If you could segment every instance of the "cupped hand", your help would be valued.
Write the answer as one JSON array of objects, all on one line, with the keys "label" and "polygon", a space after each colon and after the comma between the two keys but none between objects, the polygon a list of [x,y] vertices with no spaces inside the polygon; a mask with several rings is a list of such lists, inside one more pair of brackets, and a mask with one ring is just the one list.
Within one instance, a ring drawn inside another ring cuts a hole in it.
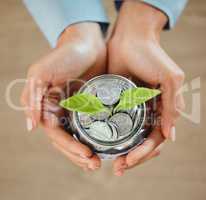
[{"label": "cupped hand", "polygon": [[[82,23],[73,25],[66,29],[59,38],[57,46],[53,51],[30,67],[28,73],[28,79],[26,83],[22,94],[21,101],[25,109],[25,114],[26,114],[28,130],[33,130],[41,122],[43,106],[43,97],[47,94],[50,89],[57,87],[63,88],[70,80],[83,79],[86,81],[94,76],[105,73],[106,59],[106,46],[99,25],[95,23],[90,22],[86,23]],[[51,127],[43,124],[48,135],[51,136],[53,143],[56,147],[70,158],[76,164],[83,160],[91,161],[90,165],[90,169],[94,169],[101,165],[98,158],[93,156],[89,148],[77,142],[60,127],[59,126]],[[51,113],[48,117],[51,118]]]},{"label": "cupped hand", "polygon": [[144,144],[128,154],[126,157],[124,156],[117,159],[114,164],[114,171],[118,174],[122,174],[124,170],[152,157],[159,154],[159,150],[155,150],[164,138],[170,138],[175,141],[175,131],[174,127],[176,119],[179,115],[178,109],[182,110],[184,107],[184,103],[182,95],[178,92],[183,83],[184,77],[184,73],[162,48],[159,43],[160,32],[161,32],[167,21],[166,16],[158,10],[146,4],[135,1],[125,1],[122,6],[112,34],[108,44],[109,65],[108,70],[109,73],[118,74],[140,80],[148,84],[152,87],[159,87],[162,92],[161,97],[161,127],[155,130]]},{"label": "cupped hand", "polygon": [[41,102],[44,95],[48,88],[66,84],[70,80],[85,77],[83,78],[88,79],[96,75],[104,73],[105,69],[106,55],[106,49],[99,25],[95,23],[81,23],[79,24],[73,25],[66,29],[59,39],[57,46],[53,51],[30,67],[28,73],[27,82],[24,89],[21,97],[21,101],[26,110],[26,116],[29,122],[31,121],[29,128],[35,128],[40,121],[42,104]]},{"label": "cupped hand", "polygon": [[44,96],[42,103],[42,121],[44,129],[47,135],[51,140],[51,142],[55,148],[68,158],[74,165],[81,167],[85,171],[93,171],[98,169],[101,167],[101,163],[100,158],[96,155],[86,146],[79,142],[70,134],[66,131],[65,127],[69,127],[71,118],[68,112],[58,105],[62,97],[61,93],[64,93],[65,89],[60,87],[53,87],[48,90]]},{"label": "cupped hand", "polygon": [[114,161],[113,166],[114,174],[118,176],[122,176],[126,170],[130,169],[147,161],[151,159],[160,155],[162,148],[164,144],[165,139],[162,134],[160,128],[158,128],[156,127],[150,135],[144,142],[143,144],[139,146],[128,154],[129,155],[124,155],[119,157]]}]

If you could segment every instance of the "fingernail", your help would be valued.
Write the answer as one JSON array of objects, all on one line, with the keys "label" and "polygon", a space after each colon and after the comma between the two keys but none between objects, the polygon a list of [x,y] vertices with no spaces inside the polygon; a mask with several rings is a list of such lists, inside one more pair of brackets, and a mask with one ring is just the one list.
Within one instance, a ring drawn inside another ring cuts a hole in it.
[{"label": "fingernail", "polygon": [[93,170],[98,170],[99,168],[99,166],[93,166]]},{"label": "fingernail", "polygon": [[93,170],[93,171],[98,169],[98,166],[92,165],[94,164],[89,164],[88,167],[89,169]]},{"label": "fingernail", "polygon": [[121,165],[119,169],[120,170],[125,170],[128,166],[128,165],[124,163],[124,164]]},{"label": "fingernail", "polygon": [[174,142],[176,141],[176,131],[174,125],[171,129],[170,136],[171,141]]},{"label": "fingernail", "polygon": [[88,157],[84,155],[80,155],[80,157],[86,160],[90,160],[89,159]]},{"label": "fingernail", "polygon": [[89,155],[85,155],[85,153],[83,154],[84,153],[78,155],[80,156],[80,157],[84,159],[91,159],[93,156],[94,155],[93,152]]},{"label": "fingernail", "polygon": [[33,124],[31,119],[29,118],[27,118],[26,121],[27,129],[29,132],[33,130]]},{"label": "fingernail", "polygon": [[119,170],[115,172],[115,175],[120,177],[123,176],[124,172],[124,170]]}]

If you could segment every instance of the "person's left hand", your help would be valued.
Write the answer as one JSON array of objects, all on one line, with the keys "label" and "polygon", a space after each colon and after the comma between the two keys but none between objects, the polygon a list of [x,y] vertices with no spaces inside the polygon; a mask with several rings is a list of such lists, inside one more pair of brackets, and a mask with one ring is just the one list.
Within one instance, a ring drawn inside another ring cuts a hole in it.
[{"label": "person's left hand", "polygon": [[149,137],[145,140],[143,144],[139,146],[128,154],[129,155],[124,155],[119,157],[115,160],[113,164],[114,172],[116,176],[122,176],[126,170],[130,169],[147,161],[155,157],[159,156],[163,145],[165,140],[161,132],[161,129],[156,127],[152,132]]}]

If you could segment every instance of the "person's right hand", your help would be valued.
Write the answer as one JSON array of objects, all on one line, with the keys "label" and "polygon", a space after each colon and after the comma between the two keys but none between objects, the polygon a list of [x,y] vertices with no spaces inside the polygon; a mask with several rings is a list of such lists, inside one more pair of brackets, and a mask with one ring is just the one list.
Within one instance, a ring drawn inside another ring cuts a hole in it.
[{"label": "person's right hand", "polygon": [[[34,64],[29,68],[27,81],[21,97],[21,101],[25,109],[28,130],[33,130],[40,123],[41,119],[43,98],[49,88],[63,86],[70,80],[81,78],[87,80],[97,75],[105,73],[106,53],[106,48],[100,27],[97,23],[87,22],[89,23],[83,23],[72,25],[63,32],[58,41],[57,47],[50,53],[42,59]],[[47,127],[47,132],[52,132],[53,141],[56,145],[61,143],[61,147],[70,155],[69,158],[76,163],[79,157],[92,160],[92,153],[88,147],[80,144],[62,130]],[[90,163],[90,169],[96,169],[100,164],[99,159],[95,159],[95,161]],[[74,157],[77,159],[74,161]]]}]

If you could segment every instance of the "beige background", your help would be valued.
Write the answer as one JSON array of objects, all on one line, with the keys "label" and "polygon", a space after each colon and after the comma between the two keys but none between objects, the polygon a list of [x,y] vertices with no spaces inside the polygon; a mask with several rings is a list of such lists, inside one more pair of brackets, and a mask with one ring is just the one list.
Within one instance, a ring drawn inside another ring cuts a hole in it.
[{"label": "beige background", "polygon": [[[52,148],[42,130],[37,130],[33,135],[26,132],[23,113],[15,111],[8,107],[5,101],[5,90],[9,82],[17,78],[25,78],[28,65],[49,51],[49,46],[22,4],[20,0],[0,0],[0,81],[1,98],[0,107],[0,121],[1,125],[0,134],[0,200],[36,200],[40,199],[49,200],[63,200],[67,199],[72,200],[99,200],[103,199],[112,200],[116,199],[121,200],[127,199],[162,200],[166,199],[169,200],[206,200],[206,134],[204,126],[205,119],[203,115],[206,107],[205,99],[206,73],[206,0],[191,0],[181,19],[175,29],[162,35],[162,44],[168,53],[186,72],[186,81],[189,85],[191,80],[197,77],[201,76],[201,88],[195,92],[201,92],[201,124],[195,124],[184,118],[180,119],[177,126],[177,143],[167,143],[160,157],[130,171],[123,178],[118,178],[113,176],[110,163],[105,163],[102,169],[93,174],[86,174],[72,164],[63,156]],[[192,96],[192,92],[188,92],[185,96],[187,104],[187,112],[191,112]],[[12,93],[13,101],[18,102],[19,97],[22,85],[19,85]],[[111,1],[107,0],[106,3],[111,16],[114,21],[114,15]]]}]

